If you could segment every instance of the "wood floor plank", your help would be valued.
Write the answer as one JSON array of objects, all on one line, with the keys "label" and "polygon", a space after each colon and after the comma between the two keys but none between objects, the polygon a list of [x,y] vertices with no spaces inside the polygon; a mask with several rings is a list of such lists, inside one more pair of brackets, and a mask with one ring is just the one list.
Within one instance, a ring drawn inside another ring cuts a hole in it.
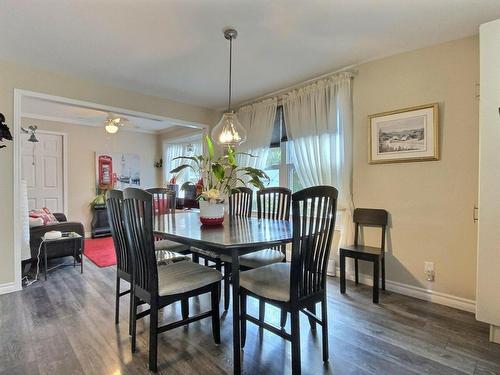
[{"label": "wood floor plank", "polygon": [[[372,374],[469,374],[484,375],[500,374],[500,346],[488,342],[488,326],[475,320],[472,314],[389,292],[381,293],[380,305],[371,304],[371,288],[348,282],[348,295],[340,295],[337,278],[328,278],[328,291],[330,362],[324,366],[321,357],[321,331],[313,332],[306,317],[301,315],[302,373],[307,374],[365,375]],[[20,292],[0,296],[0,375],[15,374],[41,375],[76,374],[148,374],[149,318],[138,321],[137,353],[131,355],[128,331],[128,297],[122,298],[119,326],[114,324],[114,303],[115,271],[114,267],[100,268],[85,260],[85,270],[83,275],[71,267],[60,268],[50,272],[48,280],[38,282]],[[221,345],[214,345],[210,318],[189,325],[159,335],[158,359],[159,374],[177,375],[194,374],[207,375],[232,374],[232,315],[230,311],[221,315]],[[242,355],[244,374],[291,374],[291,352],[289,343],[269,332],[259,330],[255,325],[248,323],[247,342]],[[163,309],[159,316],[162,324],[181,318],[181,306],[177,303]],[[195,314],[210,308],[209,295],[190,299],[190,312]],[[279,309],[267,305],[266,320],[278,325],[280,317]],[[250,297],[247,311],[254,315],[258,315],[258,304]]]}]

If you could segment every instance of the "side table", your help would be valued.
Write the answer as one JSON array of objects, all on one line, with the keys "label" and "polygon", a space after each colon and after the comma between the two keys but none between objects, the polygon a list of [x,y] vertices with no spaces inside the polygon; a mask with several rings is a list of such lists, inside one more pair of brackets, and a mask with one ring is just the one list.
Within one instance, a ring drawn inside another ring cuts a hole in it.
[{"label": "side table", "polygon": [[63,237],[58,238],[54,239],[45,239],[42,237],[43,248],[44,260],[44,276],[47,281],[47,272],[48,268],[47,263],[47,252],[50,251],[51,244],[62,242],[67,242],[73,245],[73,267],[76,268],[76,259],[77,255],[80,255],[80,263],[81,273],[83,273],[83,256],[82,252],[83,244],[83,237],[75,232],[70,234],[63,234]]}]

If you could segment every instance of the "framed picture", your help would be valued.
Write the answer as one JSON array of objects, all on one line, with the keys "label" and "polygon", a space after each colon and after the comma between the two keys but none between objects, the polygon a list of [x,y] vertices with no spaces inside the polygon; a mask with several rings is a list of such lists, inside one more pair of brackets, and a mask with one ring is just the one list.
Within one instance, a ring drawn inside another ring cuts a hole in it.
[{"label": "framed picture", "polygon": [[438,103],[431,104],[376,114],[369,116],[369,164],[420,161],[439,160],[439,146]]}]

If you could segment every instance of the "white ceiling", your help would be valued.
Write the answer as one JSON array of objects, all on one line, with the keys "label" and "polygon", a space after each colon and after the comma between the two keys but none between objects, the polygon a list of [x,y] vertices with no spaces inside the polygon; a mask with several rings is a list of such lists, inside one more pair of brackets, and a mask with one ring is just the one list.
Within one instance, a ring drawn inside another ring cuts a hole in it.
[{"label": "white ceiling", "polygon": [[184,126],[171,120],[164,120],[151,117],[135,115],[130,113],[117,111],[107,111],[89,106],[82,106],[51,100],[36,97],[24,96],[22,99],[21,108],[22,116],[33,119],[38,119],[55,121],[72,124],[101,127],[104,128],[104,122],[110,114],[126,118],[127,120],[121,129],[125,131],[133,131],[153,133],[158,133]]},{"label": "white ceiling", "polygon": [[228,42],[222,37],[222,29],[230,24],[240,33],[234,45],[234,98],[237,103],[318,75],[372,59],[476,34],[481,23],[500,18],[500,0],[284,0],[142,0],[91,0],[79,1],[57,0],[0,0],[0,58],[109,83],[121,87],[189,103],[215,108],[224,107],[227,95]]}]

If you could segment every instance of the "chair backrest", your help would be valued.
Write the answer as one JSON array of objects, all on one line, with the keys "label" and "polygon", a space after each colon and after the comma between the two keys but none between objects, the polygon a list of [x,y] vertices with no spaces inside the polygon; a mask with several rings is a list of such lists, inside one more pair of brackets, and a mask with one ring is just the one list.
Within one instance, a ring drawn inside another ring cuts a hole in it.
[{"label": "chair backrest", "polygon": [[374,226],[380,226],[382,230],[381,247],[382,253],[385,249],[385,242],[386,228],[388,221],[388,212],[383,209],[356,208],[353,215],[353,220],[355,224],[355,229],[354,244],[358,246],[359,232],[359,225]]},{"label": "chair backrest", "polygon": [[253,192],[250,188],[244,187],[240,187],[229,195],[229,216],[244,216],[249,217],[251,216],[252,206]]},{"label": "chair backrest", "polygon": [[293,231],[292,254],[290,283],[291,287],[291,302],[324,292],[326,287],[326,271],[334,233],[338,192],[333,186],[314,186],[292,194],[292,211]]},{"label": "chair backrest", "polygon": [[166,188],[150,188],[144,190],[153,195],[153,212],[158,215],[170,213],[174,211],[176,207],[176,193],[174,190]]},{"label": "chair backrest", "polygon": [[151,194],[140,189],[134,188],[126,188],[123,193],[123,204],[125,225],[134,271],[134,283],[135,285],[152,294],[157,294],[158,290],[158,279],[154,247],[153,226],[153,198]]},{"label": "chair backrest", "polygon": [[108,190],[106,194],[106,203],[108,218],[110,225],[117,260],[117,268],[131,276],[133,273],[132,261],[128,245],[124,223],[123,208],[123,192],[119,190]]},{"label": "chair backrest", "polygon": [[292,194],[291,189],[280,187],[271,187],[262,189],[257,192],[257,200],[258,218],[277,220],[289,220]]}]

